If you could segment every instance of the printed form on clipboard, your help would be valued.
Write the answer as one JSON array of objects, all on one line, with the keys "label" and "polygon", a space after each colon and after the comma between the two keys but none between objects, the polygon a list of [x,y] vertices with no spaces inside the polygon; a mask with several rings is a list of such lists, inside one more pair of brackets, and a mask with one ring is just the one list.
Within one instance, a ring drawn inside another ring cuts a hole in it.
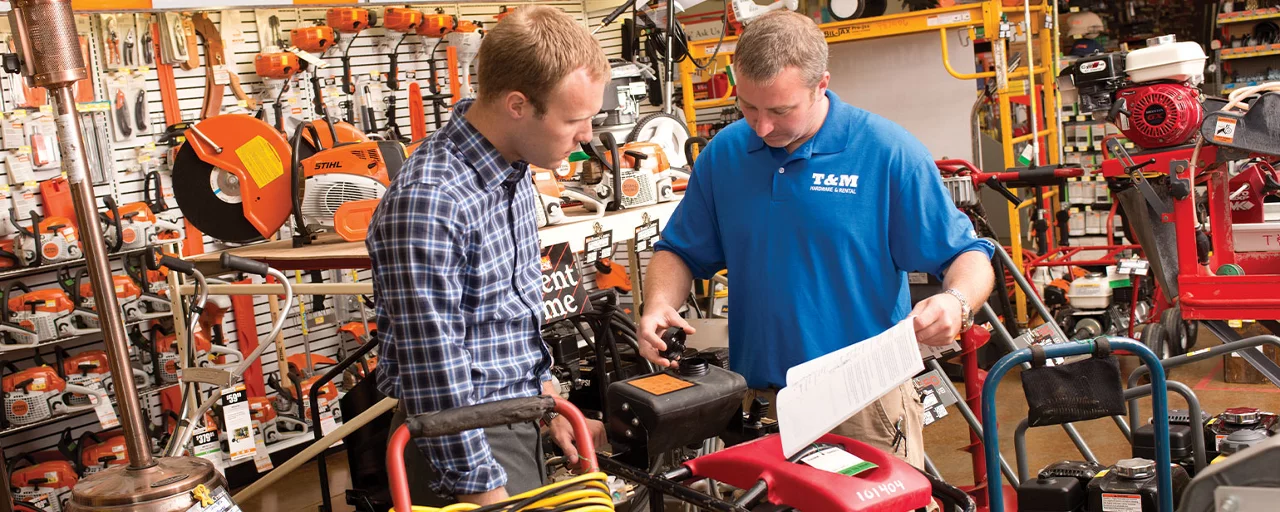
[{"label": "printed form on clipboard", "polygon": [[828,432],[871,403],[923,370],[924,366],[916,340],[912,317],[908,317],[883,333],[821,357],[792,367],[787,373],[787,386],[778,393],[777,410],[784,456],[790,457]]}]

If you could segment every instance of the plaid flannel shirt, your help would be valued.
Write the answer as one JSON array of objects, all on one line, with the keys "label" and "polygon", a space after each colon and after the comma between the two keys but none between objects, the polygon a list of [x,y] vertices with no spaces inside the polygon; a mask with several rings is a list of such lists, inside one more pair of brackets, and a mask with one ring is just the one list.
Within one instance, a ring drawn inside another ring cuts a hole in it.
[{"label": "plaid flannel shirt", "polygon": [[[549,379],[550,354],[540,335],[542,308],[540,249],[535,216],[535,191],[525,162],[507,163],[493,146],[464,118],[472,102],[463,100],[455,108],[450,122],[427,139],[411,156],[384,195],[371,222],[366,243],[372,264],[378,330],[384,347],[380,350],[378,388],[387,395],[398,398],[409,416],[468,405],[541,394],[541,382]],[[507,474],[494,459],[481,429],[415,442],[440,473],[441,480],[432,483],[436,491],[450,495],[480,493],[506,484]]]}]

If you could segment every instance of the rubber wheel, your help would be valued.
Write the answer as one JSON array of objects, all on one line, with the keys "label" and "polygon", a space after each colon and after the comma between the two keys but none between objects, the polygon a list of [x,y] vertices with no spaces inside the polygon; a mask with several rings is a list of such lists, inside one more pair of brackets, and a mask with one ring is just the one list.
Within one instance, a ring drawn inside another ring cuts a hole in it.
[{"label": "rubber wheel", "polygon": [[827,11],[831,18],[838,21],[843,21],[860,18],[864,15],[867,5],[867,0],[829,0],[827,4]]},{"label": "rubber wheel", "polygon": [[1161,315],[1159,323],[1166,335],[1172,355],[1179,355],[1184,354],[1189,350],[1191,343],[1187,335],[1187,331],[1186,326],[1182,320],[1179,308],[1175,306],[1164,311]]},{"label": "rubber wheel", "polygon": [[888,0],[865,0],[866,4],[866,7],[861,17],[875,17],[884,15],[887,9]]},{"label": "rubber wheel", "polygon": [[675,115],[662,112],[656,112],[643,117],[638,121],[625,139],[627,143],[639,141],[658,143],[666,152],[669,165],[673,168],[683,168],[688,167],[688,158],[685,154],[685,142],[690,136],[687,124],[680,118]]},{"label": "rubber wheel", "polygon": [[1141,341],[1157,355],[1162,360],[1170,357],[1168,339],[1165,331],[1159,323],[1149,323],[1144,327],[1140,333]]}]

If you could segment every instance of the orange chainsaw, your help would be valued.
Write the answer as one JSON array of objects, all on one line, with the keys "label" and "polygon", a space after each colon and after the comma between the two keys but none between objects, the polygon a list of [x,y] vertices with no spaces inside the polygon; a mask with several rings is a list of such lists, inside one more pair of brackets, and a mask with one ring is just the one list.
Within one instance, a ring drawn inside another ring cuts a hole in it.
[{"label": "orange chainsaw", "polygon": [[108,210],[100,215],[105,226],[104,237],[108,246],[112,252],[141,249],[149,245],[180,242],[185,239],[185,229],[179,224],[158,218],[146,202],[138,202],[117,206],[113,199],[109,196],[102,198]]},{"label": "orange chainsaw", "polygon": [[[79,336],[100,332],[99,328],[89,327],[98,320],[92,311],[78,306],[66,292],[60,289],[50,289],[32,290],[21,281],[13,281],[6,293],[5,302],[8,323],[20,326],[27,331],[34,333],[39,341],[46,341],[65,336]],[[21,290],[22,294],[14,294],[15,289]],[[17,334],[10,332],[11,336]]]},{"label": "orange chainsaw", "polygon": [[[292,417],[279,415],[271,398],[261,397],[250,397],[249,401],[252,420],[258,422],[259,430],[263,437],[265,444],[275,443],[282,439],[308,433],[308,425]],[[286,424],[286,428],[280,428]]]},{"label": "orange chainsaw", "polygon": [[[230,114],[213,117],[191,126],[174,165],[174,193],[187,219],[203,232],[223,241],[241,243],[259,240],[273,235],[293,216],[295,246],[310,243],[314,229],[346,231],[345,223],[352,223],[361,229],[367,229],[367,218],[406,159],[405,147],[397,141],[344,142],[325,148],[331,140],[342,140],[341,129],[330,131],[324,123],[309,122],[299,126],[290,143],[266,123],[248,116]],[[345,214],[357,205],[355,222]]]},{"label": "orange chainsaw", "polygon": [[3,365],[10,373],[0,380],[0,388],[4,396],[5,416],[6,427],[32,424],[51,418],[56,414],[73,413],[92,409],[95,405],[69,405],[68,400],[72,394],[95,395],[101,400],[108,400],[104,390],[68,384],[54,368],[44,365],[19,370],[11,363],[3,361]]},{"label": "orange chainsaw", "polygon": [[126,446],[125,438],[117,433],[109,437],[104,441],[96,434],[87,430],[76,443],[75,456],[74,460],[80,464],[82,476],[87,476],[115,466],[122,466],[129,462]]},{"label": "orange chainsaw", "polygon": [[[71,497],[71,491],[79,479],[74,465],[68,460],[53,460],[37,464],[30,456],[20,457],[31,465],[12,470],[10,483],[14,499],[34,504],[40,502],[47,504],[43,510],[47,512],[60,512],[66,509]],[[9,467],[17,467],[12,462]]]},{"label": "orange chainsaw", "polygon": [[[62,375],[68,384],[89,388],[97,384],[101,385],[106,393],[114,393],[114,385],[111,379],[111,371],[105,350],[87,350],[71,356],[62,346],[55,349],[62,371]],[[67,405],[84,405],[90,403],[89,396],[81,394],[68,394]],[[134,381],[135,387],[140,388],[145,387],[148,381],[146,373],[139,369],[133,367]]]},{"label": "orange chainsaw", "polygon": [[[131,277],[122,275],[112,275],[113,287],[127,322],[165,318],[171,316],[169,301],[157,296],[144,294]],[[88,276],[87,270],[82,269],[73,276],[67,268],[58,270],[59,283],[78,307],[94,312],[94,316],[84,318],[85,324],[91,328],[100,328],[96,314],[96,305],[91,284],[85,281]]]},{"label": "orange chainsaw", "polygon": [[77,231],[73,222],[65,217],[55,216],[43,218],[33,211],[30,215],[33,229],[25,228],[15,220],[11,219],[19,234],[16,246],[18,256],[29,266],[39,266],[46,262],[53,263],[82,258],[82,254],[78,241]]},{"label": "orange chainsaw", "polygon": [[[277,391],[276,402],[276,410],[283,417],[288,417],[302,421],[306,424],[311,425],[311,409],[310,405],[311,389],[323,376],[319,375],[304,379],[295,372],[291,376],[295,382],[301,381],[301,386],[290,386],[282,384],[274,374],[268,379],[268,385]],[[341,422],[341,411],[337,403],[339,393],[337,388],[331,381],[320,388],[318,399],[323,411],[324,404],[328,404],[334,416],[335,421]]]}]

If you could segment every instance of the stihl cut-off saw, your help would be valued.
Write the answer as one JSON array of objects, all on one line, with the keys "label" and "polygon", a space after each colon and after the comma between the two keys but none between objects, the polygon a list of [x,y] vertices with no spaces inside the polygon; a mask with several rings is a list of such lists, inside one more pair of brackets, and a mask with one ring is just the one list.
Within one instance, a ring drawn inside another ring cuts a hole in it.
[{"label": "stihl cut-off saw", "polygon": [[267,123],[245,115],[228,114],[209,118],[188,128],[186,142],[179,151],[174,164],[174,194],[186,218],[204,233],[226,242],[245,243],[270,237],[293,216],[295,245],[309,243],[317,231],[333,230],[350,239],[361,239],[377,202],[406,159],[405,147],[397,141],[363,141],[339,122],[335,134],[323,120],[301,124],[290,141]]}]

